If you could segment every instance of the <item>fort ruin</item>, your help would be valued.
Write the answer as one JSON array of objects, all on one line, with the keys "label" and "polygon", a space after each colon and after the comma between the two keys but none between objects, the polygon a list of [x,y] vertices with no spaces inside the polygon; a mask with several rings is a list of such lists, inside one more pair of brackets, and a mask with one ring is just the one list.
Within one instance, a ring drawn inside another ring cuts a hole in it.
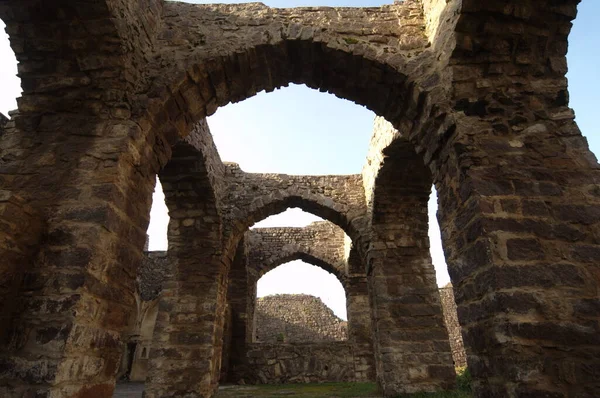
[{"label": "fort ruin", "polygon": [[[355,350],[351,357],[368,368],[369,359],[384,396],[453,388],[454,368],[428,248],[427,202],[433,184],[438,192],[440,228],[476,397],[600,397],[600,304],[599,293],[600,169],[568,106],[565,54],[578,0],[408,0],[375,8],[319,8],[271,9],[259,3],[235,5],[196,5],[158,0],[98,0],[76,1],[8,0],[0,2],[0,13],[18,61],[23,93],[9,120],[0,120],[0,397],[111,397],[132,322],[140,312],[155,312],[156,328],[145,341],[150,345],[145,397],[212,397],[221,377],[223,353],[245,352],[248,329],[249,280],[283,259],[267,257],[251,266],[249,226],[289,207],[299,207],[337,225],[350,238],[343,252],[305,253],[299,244],[289,255],[323,262],[342,278],[359,321],[356,330],[349,324],[349,340],[372,351]],[[205,121],[217,108],[290,83],[303,84],[361,104],[379,115],[362,174],[347,176],[294,176],[244,173],[238,166],[221,162]],[[152,192],[158,174],[162,182],[170,215],[168,270],[160,281],[162,295],[156,306],[145,308],[136,297],[136,278],[145,261],[144,249]],[[231,294],[235,284],[247,290],[242,295]],[[227,344],[227,318],[230,322],[231,341]]]}]

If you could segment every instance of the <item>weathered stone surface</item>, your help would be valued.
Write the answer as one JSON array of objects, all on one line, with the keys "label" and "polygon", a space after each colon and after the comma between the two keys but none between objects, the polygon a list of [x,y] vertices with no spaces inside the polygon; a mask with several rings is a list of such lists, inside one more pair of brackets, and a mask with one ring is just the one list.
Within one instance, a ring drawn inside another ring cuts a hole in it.
[{"label": "weathered stone surface", "polygon": [[258,298],[255,311],[255,341],[263,343],[276,343],[280,342],[293,343],[302,343],[332,341],[342,341],[347,340],[347,322],[340,319],[318,298],[308,295],[284,294]]},{"label": "weathered stone surface", "polygon": [[[259,3],[236,5],[196,5],[156,0],[103,0],[46,2],[0,1],[0,12],[17,59],[23,94],[0,134],[0,186],[30,207],[45,226],[43,240],[9,232],[9,249],[26,247],[31,265],[15,295],[20,307],[3,324],[0,383],[0,396],[110,397],[131,318],[135,319],[135,278],[142,258],[154,179],[160,171],[170,213],[169,256],[173,259],[158,309],[146,396],[212,397],[218,382],[231,268],[247,226],[292,205],[311,211],[342,227],[353,241],[347,257],[350,285],[369,286],[369,300],[356,300],[363,315],[369,302],[378,380],[386,395],[449,387],[451,364],[433,272],[428,254],[426,204],[432,182],[438,193],[440,227],[477,397],[568,396],[600,396],[599,360],[598,327],[598,240],[600,167],[573,120],[565,77],[568,36],[579,0],[525,2],[516,0],[410,0],[377,8],[323,8],[271,9]],[[220,162],[203,118],[222,106],[291,83],[303,84],[363,104],[392,125],[375,131],[362,175],[336,177],[253,175]],[[3,274],[21,268],[22,259],[8,256],[0,263]],[[11,211],[0,214],[0,225],[16,225]],[[252,314],[252,304],[245,302],[240,314]],[[350,316],[349,339],[358,334]],[[242,268],[234,279],[249,281]]]},{"label": "weathered stone surface", "polygon": [[450,346],[455,367],[466,367],[467,363],[466,352],[464,347],[460,323],[459,323],[452,285],[449,284],[439,289],[441,303],[443,311],[445,324],[448,331]]},{"label": "weathered stone surface", "polygon": [[329,222],[315,222],[305,227],[256,228],[246,232],[245,239],[248,249],[248,266],[252,267],[258,277],[263,275],[280,265],[295,260],[301,260],[319,267],[335,275],[344,286],[348,277],[348,263],[345,242],[345,235],[342,229]]},{"label": "weathered stone surface", "polygon": [[[326,343],[299,343],[295,344],[287,343],[276,344],[262,343],[253,343],[249,345],[248,352],[249,371],[243,381],[247,383],[258,384],[300,383],[323,382],[340,382],[367,381],[356,377],[355,364],[352,345],[344,342],[328,342]],[[369,366],[365,363],[364,368]]]},{"label": "weathered stone surface", "polygon": [[152,301],[158,298],[160,294],[169,271],[170,264],[167,252],[148,252],[142,263],[138,272],[136,287],[142,301]]}]

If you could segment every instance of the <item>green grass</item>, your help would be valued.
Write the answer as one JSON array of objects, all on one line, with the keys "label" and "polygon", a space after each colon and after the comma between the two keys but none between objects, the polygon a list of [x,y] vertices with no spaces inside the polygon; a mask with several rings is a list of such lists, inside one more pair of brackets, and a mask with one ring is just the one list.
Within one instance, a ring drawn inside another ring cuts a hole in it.
[{"label": "green grass", "polygon": [[399,398],[471,398],[472,396],[471,392],[458,390],[457,391],[453,391],[430,393],[424,393],[408,394],[404,394],[397,397]]},{"label": "green grass", "polygon": [[[252,398],[256,397],[269,398],[279,398],[288,396],[306,398],[353,398],[380,397],[376,383],[327,383],[315,384],[294,384],[272,385],[250,385],[224,386],[215,398]],[[397,397],[399,398],[471,398],[471,379],[468,369],[457,369],[457,390],[444,392],[429,393],[404,394]]]},{"label": "green grass", "polygon": [[326,397],[345,398],[377,397],[378,395],[376,383],[323,383],[321,384],[296,384],[274,385],[233,386],[219,391],[216,398],[249,398],[253,397],[278,398],[287,396],[307,398],[322,398]]}]

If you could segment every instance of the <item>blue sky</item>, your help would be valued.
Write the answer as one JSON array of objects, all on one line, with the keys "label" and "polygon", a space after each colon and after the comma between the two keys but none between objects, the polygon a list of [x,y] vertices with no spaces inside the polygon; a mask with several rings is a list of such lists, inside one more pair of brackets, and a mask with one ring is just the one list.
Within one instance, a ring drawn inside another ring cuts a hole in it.
[{"label": "blue sky", "polygon": [[[365,108],[344,100],[300,86],[292,86],[268,94],[262,93],[245,101],[223,107],[209,118],[209,124],[223,160],[238,162],[246,172],[275,172],[293,174],[348,174],[359,173],[365,160],[374,114]],[[600,0],[582,0],[571,36],[568,56],[569,74],[570,106],[575,109],[577,123],[596,154],[600,154],[600,136],[596,122],[597,109],[600,104]],[[264,276],[258,284],[259,295],[279,293],[309,293],[320,297],[339,315],[345,318],[345,299],[343,289],[333,276],[315,267],[297,261],[279,267]],[[5,36],[0,35],[0,112],[4,113],[16,107],[15,99],[20,93],[19,81],[16,77],[16,63]],[[166,249],[166,227],[168,219],[160,189],[155,194],[151,225],[149,229],[151,249]],[[432,199],[430,206],[432,257],[438,273],[438,283],[443,286],[448,280],[439,239],[439,230],[435,221],[436,203]],[[294,209],[263,221],[257,226],[302,226],[319,218]],[[278,1],[265,2],[268,6],[285,7],[308,5],[347,6],[378,6],[384,3],[373,1]]]}]

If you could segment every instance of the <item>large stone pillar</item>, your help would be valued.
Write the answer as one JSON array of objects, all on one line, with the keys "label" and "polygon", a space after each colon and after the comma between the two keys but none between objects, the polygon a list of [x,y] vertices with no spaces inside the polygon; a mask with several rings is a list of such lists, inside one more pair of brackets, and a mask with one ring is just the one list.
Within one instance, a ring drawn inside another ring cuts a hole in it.
[{"label": "large stone pillar", "polygon": [[247,257],[246,257],[244,240],[242,239],[239,244],[229,273],[228,296],[227,302],[231,310],[231,329],[229,347],[229,352],[223,352],[223,358],[228,360],[227,364],[223,363],[222,366],[227,369],[227,372],[222,371],[222,380],[233,382],[237,382],[240,374],[242,378],[245,373],[247,344],[252,341],[251,331],[252,329],[252,314],[249,314],[250,302],[254,302],[256,299],[255,289],[250,289],[250,283],[247,270]]},{"label": "large stone pillar", "polygon": [[386,397],[399,394],[453,388],[455,375],[447,333],[444,323],[435,275],[429,252],[427,204],[431,187],[431,179],[419,159],[406,143],[397,142],[386,151],[389,158],[380,171],[375,183],[372,223],[372,240],[368,255],[369,260],[368,273],[375,338],[375,355],[377,367],[377,379]]},{"label": "large stone pillar", "polygon": [[449,271],[453,282],[476,397],[600,397],[600,276],[599,272],[600,169],[573,119],[575,114],[568,107],[566,72],[567,38],[578,1],[540,1],[527,3],[519,1],[487,2],[464,0],[457,28],[457,44],[451,59],[453,104],[456,127],[436,156],[436,167],[440,171],[436,183],[439,199],[439,217]]},{"label": "large stone pillar", "polygon": [[[134,276],[142,258],[154,176],[151,160],[135,171],[129,160],[130,151],[145,152],[147,143],[135,140],[132,135],[142,136],[142,132],[132,122],[116,120],[101,121],[91,116],[54,114],[52,127],[42,123],[33,131],[17,127],[25,116],[16,115],[15,125],[4,132],[1,140],[14,146],[0,144],[6,153],[27,153],[26,161],[4,164],[2,178],[8,180],[21,173],[26,175],[12,185],[45,220],[47,231],[31,263],[15,258],[4,258],[9,261],[18,261],[16,266],[24,272],[19,294],[10,298],[13,316],[5,323],[0,358],[2,365],[0,395],[10,397],[31,394],[50,394],[57,397],[86,396],[111,397],[114,386],[114,379],[122,352],[122,335],[134,310]],[[42,141],[41,146],[22,147],[27,140]],[[45,134],[53,135],[58,142],[50,145]],[[105,134],[101,139],[93,135],[99,131]]]},{"label": "large stone pillar", "polygon": [[348,323],[348,339],[352,345],[355,363],[355,373],[356,381],[375,381],[375,362],[373,348],[373,337],[371,321],[371,314],[367,281],[366,276],[362,275],[348,277],[345,283]]},{"label": "large stone pillar", "polygon": [[205,398],[212,397],[218,385],[227,290],[228,261],[221,248],[221,226],[214,195],[207,173],[202,153],[190,144],[182,142],[174,146],[172,159],[161,172],[160,176],[170,217],[168,234],[171,269],[163,286],[153,340],[148,377],[144,396],[148,398],[171,396],[200,397]]},{"label": "large stone pillar", "polygon": [[32,208],[26,204],[25,200],[8,191],[0,190],[0,257],[2,261],[0,268],[0,342],[9,330],[12,320],[19,309],[15,298],[19,295],[24,275],[30,268],[39,248],[39,243],[43,228],[43,223],[38,213]]},{"label": "large stone pillar", "polygon": [[[135,92],[142,76],[134,70],[132,60],[148,49],[153,23],[145,20],[148,13],[157,11],[158,2],[149,1],[142,7],[124,7],[99,0],[87,2],[29,2],[5,1],[0,4],[0,13],[17,59],[23,94],[17,101],[19,108],[3,128],[0,137],[0,185],[25,201],[26,205],[34,209],[45,226],[43,237],[31,250],[31,261],[2,256],[1,269],[20,269],[23,275],[19,293],[9,298],[12,316],[4,323],[0,351],[0,397],[40,396],[65,397],[111,397],[122,348],[121,336],[134,310],[134,276],[142,258],[154,177],[158,168],[156,157],[165,153],[153,147],[156,138],[147,124],[140,124]],[[126,38],[121,28],[143,21],[149,34]],[[11,234],[19,247],[27,246],[29,238],[21,234]]]}]

